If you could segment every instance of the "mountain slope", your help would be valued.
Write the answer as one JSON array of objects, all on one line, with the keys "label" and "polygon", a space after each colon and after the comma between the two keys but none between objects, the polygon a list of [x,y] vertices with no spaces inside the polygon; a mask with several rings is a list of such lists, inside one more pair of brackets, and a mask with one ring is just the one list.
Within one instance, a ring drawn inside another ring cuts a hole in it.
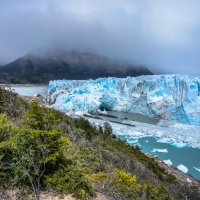
[{"label": "mountain slope", "polygon": [[43,54],[34,53],[28,54],[20,58],[9,64],[0,67],[0,82],[3,83],[47,83],[51,80],[60,79],[84,79],[104,77],[112,76],[119,77],[133,76],[144,75],[152,74],[148,69],[143,66],[136,65],[136,66],[129,65],[115,61],[89,53],[69,52],[68,53],[64,52],[65,53],[49,54]]}]

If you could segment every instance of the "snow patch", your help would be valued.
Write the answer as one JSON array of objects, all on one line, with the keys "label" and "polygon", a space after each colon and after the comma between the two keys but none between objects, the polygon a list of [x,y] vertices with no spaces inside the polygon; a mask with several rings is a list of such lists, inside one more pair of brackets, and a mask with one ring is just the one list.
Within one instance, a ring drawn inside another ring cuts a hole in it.
[{"label": "snow patch", "polygon": [[129,138],[131,139],[127,139],[127,143],[131,145],[134,144],[138,144],[138,139],[133,139]]}]

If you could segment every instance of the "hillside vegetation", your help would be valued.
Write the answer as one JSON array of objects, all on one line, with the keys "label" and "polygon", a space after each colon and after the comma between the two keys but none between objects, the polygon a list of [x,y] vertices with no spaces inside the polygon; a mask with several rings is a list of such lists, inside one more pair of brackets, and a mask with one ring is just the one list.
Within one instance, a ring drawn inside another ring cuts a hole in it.
[{"label": "hillside vegetation", "polygon": [[105,123],[103,127],[94,127],[85,118],[79,118],[73,119],[55,110],[46,108],[33,101],[30,104],[22,99],[16,94],[0,89],[0,175],[1,179],[0,183],[1,191],[8,189],[17,188],[20,192],[18,199],[40,199],[40,195],[42,191],[52,191],[62,196],[66,194],[71,194],[78,199],[94,199],[97,192],[103,194],[107,199],[126,200],[132,199],[141,200],[163,200],[178,199],[182,200],[186,199],[196,200],[200,199],[198,188],[178,182],[175,177],[169,174],[152,159],[143,154],[138,147],[132,147],[116,138],[112,133],[112,129],[108,123]]}]

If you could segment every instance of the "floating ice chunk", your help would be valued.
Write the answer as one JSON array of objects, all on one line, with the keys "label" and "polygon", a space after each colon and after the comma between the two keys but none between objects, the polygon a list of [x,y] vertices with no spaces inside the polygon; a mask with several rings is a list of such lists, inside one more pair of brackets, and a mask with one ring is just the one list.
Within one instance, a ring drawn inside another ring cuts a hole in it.
[{"label": "floating ice chunk", "polygon": [[172,146],[174,146],[178,148],[183,148],[188,147],[188,144],[181,142],[175,142],[177,143],[173,143]]},{"label": "floating ice chunk", "polygon": [[127,139],[127,143],[131,145],[132,144],[137,144],[138,143],[138,139]]},{"label": "floating ice chunk", "polygon": [[104,114],[108,114],[106,110],[105,109],[103,110],[99,110],[101,109],[97,110],[99,113]]},{"label": "floating ice chunk", "polygon": [[[170,144],[177,142],[182,141],[190,147],[196,148],[200,148],[200,141],[199,126],[187,125],[183,125],[187,127],[187,129],[179,129],[172,127],[161,127],[157,125],[148,124],[134,121],[127,120],[123,121],[122,119],[121,124],[110,122],[109,122],[112,127],[113,131],[113,133],[117,136],[121,137],[122,136],[130,136],[132,138],[137,139],[145,137],[145,138],[148,139],[146,137],[150,137],[161,138],[157,141]],[[92,118],[88,118],[91,123],[95,123],[101,125],[106,121]],[[126,124],[129,124],[134,126],[128,126]],[[124,121],[125,124],[123,124]]]},{"label": "floating ice chunk", "polygon": [[168,150],[166,149],[155,149],[155,148],[150,152],[156,153],[154,152],[164,153],[168,153]]},{"label": "floating ice chunk", "polygon": [[149,141],[147,140],[144,142],[149,143]]},{"label": "floating ice chunk", "polygon": [[194,167],[193,168],[199,172],[200,172],[200,168]]},{"label": "floating ice chunk", "polygon": [[177,167],[178,169],[183,172],[186,173],[188,172],[188,168],[185,166],[181,164],[178,166]]},{"label": "floating ice chunk", "polygon": [[156,141],[160,143],[172,144],[173,142],[173,138],[169,138],[166,137],[159,139]]},{"label": "floating ice chunk", "polygon": [[170,165],[172,165],[172,163],[170,159],[166,160],[163,160],[165,164]]},{"label": "floating ice chunk", "polygon": [[188,147],[188,144],[181,141],[180,142],[173,138],[169,138],[165,137],[163,138],[162,138],[158,140],[157,141],[157,142],[162,143],[169,144],[175,147],[180,148]]}]

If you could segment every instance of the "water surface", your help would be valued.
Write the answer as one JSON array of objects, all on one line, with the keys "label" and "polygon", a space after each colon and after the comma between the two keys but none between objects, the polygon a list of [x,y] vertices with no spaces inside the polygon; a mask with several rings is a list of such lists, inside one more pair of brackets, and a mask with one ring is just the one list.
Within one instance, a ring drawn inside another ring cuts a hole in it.
[{"label": "water surface", "polygon": [[15,91],[14,92],[18,93],[19,95],[26,96],[37,96],[38,94],[41,95],[46,98],[47,96],[48,86],[42,85],[44,86],[40,85],[42,86],[31,86],[21,85],[17,85],[15,86],[11,86],[11,89]]}]

